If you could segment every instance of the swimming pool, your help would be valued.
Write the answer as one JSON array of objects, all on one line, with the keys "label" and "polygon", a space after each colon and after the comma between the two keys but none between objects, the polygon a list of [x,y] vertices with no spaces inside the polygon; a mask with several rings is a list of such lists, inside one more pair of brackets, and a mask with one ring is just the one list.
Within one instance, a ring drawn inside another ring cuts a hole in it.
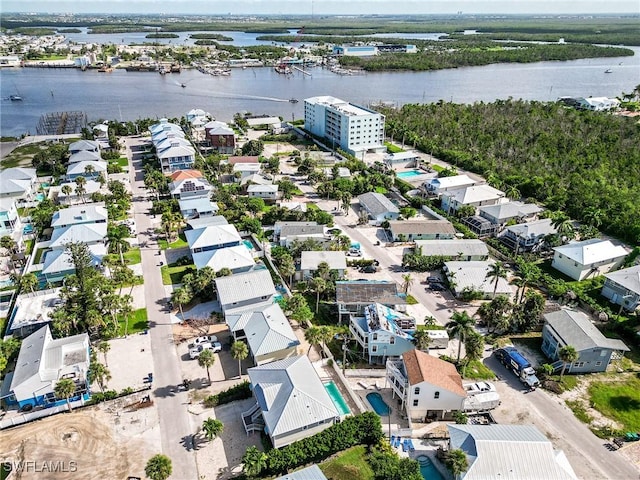
[{"label": "swimming pool", "polygon": [[420,466],[420,471],[422,475],[425,480],[444,480],[441,474],[433,464],[429,457],[425,455],[419,455],[416,459]]},{"label": "swimming pool", "polygon": [[253,245],[251,241],[249,240],[243,240],[243,244],[250,250],[253,250]]},{"label": "swimming pool", "polygon": [[44,200],[45,198],[45,194],[43,193],[38,193],[37,195],[36,193],[35,199],[40,202]]},{"label": "swimming pool", "polygon": [[376,413],[381,416],[386,416],[390,414],[390,409],[380,394],[376,392],[373,392],[366,395],[366,397]]},{"label": "swimming pool", "polygon": [[325,389],[329,395],[341,416],[349,414],[350,410],[346,402],[342,396],[338,388],[333,381],[324,384]]},{"label": "swimming pool", "polygon": [[405,171],[397,173],[396,176],[399,178],[408,178],[423,175],[426,173],[421,170],[415,169],[413,170]]}]

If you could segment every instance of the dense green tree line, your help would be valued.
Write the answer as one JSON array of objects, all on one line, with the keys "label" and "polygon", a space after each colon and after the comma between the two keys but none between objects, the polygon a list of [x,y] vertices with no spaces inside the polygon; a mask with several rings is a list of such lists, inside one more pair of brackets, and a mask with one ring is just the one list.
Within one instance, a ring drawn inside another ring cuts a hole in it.
[{"label": "dense green tree line", "polygon": [[495,186],[515,186],[525,198],[530,196],[553,210],[565,210],[573,219],[588,221],[587,215],[596,210],[602,218],[601,229],[631,242],[640,242],[640,136],[636,120],[604,113],[580,111],[566,108],[558,104],[517,100],[501,100],[490,104],[459,105],[445,102],[424,105],[410,104],[397,110],[385,109],[387,134],[453,164],[484,175]]},{"label": "dense green tree line", "polygon": [[346,56],[340,57],[340,64],[345,67],[355,67],[370,71],[403,70],[420,71],[483,65],[498,63],[529,63],[543,61],[564,61],[585,58],[633,56],[633,51],[625,48],[613,47],[602,47],[585,44],[541,44],[511,43],[507,46],[494,43],[476,42],[446,42],[446,50],[442,43],[438,44],[434,43],[433,48],[428,48],[416,54],[385,54],[372,57],[362,57]]}]

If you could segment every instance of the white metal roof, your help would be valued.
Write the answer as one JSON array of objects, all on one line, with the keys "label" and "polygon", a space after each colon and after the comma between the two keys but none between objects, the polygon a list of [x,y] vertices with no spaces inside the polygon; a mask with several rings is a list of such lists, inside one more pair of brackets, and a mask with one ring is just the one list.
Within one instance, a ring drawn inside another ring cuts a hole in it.
[{"label": "white metal roof", "polygon": [[490,216],[499,220],[503,219],[507,220],[511,218],[528,216],[542,211],[543,209],[537,205],[532,203],[528,204],[518,201],[512,201],[495,205],[483,206],[479,207],[479,211],[487,214]]},{"label": "white metal roof", "polygon": [[243,244],[241,245],[202,252],[194,253],[192,255],[194,263],[198,270],[207,266],[217,272],[224,268],[227,268],[233,271],[253,267],[255,263],[252,255],[248,248]]},{"label": "white metal roof", "polygon": [[554,251],[582,265],[589,265],[609,260],[617,259],[627,255],[627,251],[621,246],[612,244],[611,240],[593,239],[583,241],[570,243],[566,245],[555,247]]},{"label": "white metal roof", "polygon": [[82,150],[77,152],[70,155],[68,162],[69,164],[76,163],[82,161],[98,161],[103,160],[99,152],[86,150]]},{"label": "white metal roof", "polygon": [[107,172],[107,163],[104,161],[80,161],[80,162],[69,164],[67,168],[67,175],[81,174],[79,175],[86,174],[86,168],[91,165],[96,173],[103,172]]},{"label": "white metal roof", "polygon": [[[455,284],[455,292],[460,292],[467,287],[487,294],[493,293],[495,284],[495,280],[485,278],[489,270],[489,266],[495,262],[489,261],[452,261],[444,263],[449,277],[452,273]],[[513,295],[513,290],[507,280],[499,277],[497,287],[496,294],[502,294]]]},{"label": "white metal roof", "polygon": [[90,223],[103,220],[106,221],[108,217],[107,211],[103,204],[82,204],[84,205],[73,206],[56,211],[53,215],[51,225],[54,229],[59,226],[64,226],[83,223]]},{"label": "white metal roof", "polygon": [[542,219],[540,220],[509,226],[505,229],[510,231],[520,238],[534,238],[547,235],[554,234],[558,231],[556,229],[553,225],[551,219]]},{"label": "white metal roof", "polygon": [[107,233],[107,223],[92,223],[88,224],[76,224],[54,229],[49,247],[53,249],[65,248],[68,243],[83,242],[81,243],[92,244],[103,241]]},{"label": "white metal roof", "polygon": [[468,256],[488,256],[489,252],[487,246],[483,241],[475,239],[451,239],[447,240],[415,240],[416,247],[421,247],[423,256],[433,256],[456,257],[460,255],[461,257]]},{"label": "white metal roof", "polygon": [[443,193],[443,196],[449,197],[451,198],[460,204],[464,205],[487,201],[505,197],[505,193],[488,185],[477,185],[449,190]]},{"label": "white metal roof", "polygon": [[325,262],[329,265],[329,269],[334,270],[342,270],[347,269],[345,251],[303,251],[301,254],[301,270],[317,270],[319,264]]},{"label": "white metal roof", "polygon": [[259,269],[248,272],[224,277],[219,277],[215,279],[216,289],[218,293],[218,297],[221,305],[228,305],[250,299],[273,296],[275,293],[275,287],[270,272],[266,269]]},{"label": "white metal roof", "polygon": [[234,225],[228,224],[226,225],[213,225],[200,228],[193,230],[187,230],[184,232],[187,241],[191,250],[236,242],[239,244],[241,242],[241,238]]},{"label": "white metal roof", "polygon": [[247,191],[249,193],[277,193],[279,188],[278,184],[268,184],[264,185],[258,184],[253,184],[248,186]]},{"label": "white metal roof", "polygon": [[319,465],[313,465],[297,471],[288,473],[281,477],[277,478],[273,480],[327,480],[327,478],[318,466]]},{"label": "white metal roof", "polygon": [[[51,275],[69,270],[73,268],[73,262],[70,253],[65,249],[58,249],[45,253],[43,265],[42,274],[46,274]],[[91,264],[94,266],[101,264],[102,258],[107,254],[107,249],[106,245],[98,243],[100,244],[89,245],[88,247],[91,258]]]},{"label": "white metal roof", "polygon": [[455,176],[441,177],[437,177],[429,180],[424,183],[432,185],[436,189],[441,189],[452,188],[458,186],[472,185],[478,182],[465,175],[453,175]]}]

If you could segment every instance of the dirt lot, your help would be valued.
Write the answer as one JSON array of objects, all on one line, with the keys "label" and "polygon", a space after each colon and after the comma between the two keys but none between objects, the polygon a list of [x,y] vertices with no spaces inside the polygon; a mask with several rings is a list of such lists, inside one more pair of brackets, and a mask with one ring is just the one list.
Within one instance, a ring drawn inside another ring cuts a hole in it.
[{"label": "dirt lot", "polygon": [[[106,410],[104,404],[101,408],[95,407],[69,413],[60,414],[3,432],[0,441],[0,461],[14,461],[35,462],[12,478],[25,480],[32,479],[122,479],[131,476],[144,477],[144,467],[148,458],[159,451],[159,436],[157,416],[153,407],[133,412],[118,411],[118,416]],[[61,466],[60,471],[43,473],[44,462]]]}]

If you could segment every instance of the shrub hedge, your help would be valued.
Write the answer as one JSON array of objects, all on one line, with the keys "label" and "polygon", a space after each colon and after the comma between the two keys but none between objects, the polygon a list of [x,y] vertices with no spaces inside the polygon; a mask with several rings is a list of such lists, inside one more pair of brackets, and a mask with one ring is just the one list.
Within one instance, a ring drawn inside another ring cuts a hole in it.
[{"label": "shrub hedge", "polygon": [[241,383],[233,386],[228,389],[213,395],[211,395],[204,400],[204,404],[206,408],[212,408],[216,406],[239,400],[250,398],[252,394],[250,387],[249,381],[245,381]]}]

